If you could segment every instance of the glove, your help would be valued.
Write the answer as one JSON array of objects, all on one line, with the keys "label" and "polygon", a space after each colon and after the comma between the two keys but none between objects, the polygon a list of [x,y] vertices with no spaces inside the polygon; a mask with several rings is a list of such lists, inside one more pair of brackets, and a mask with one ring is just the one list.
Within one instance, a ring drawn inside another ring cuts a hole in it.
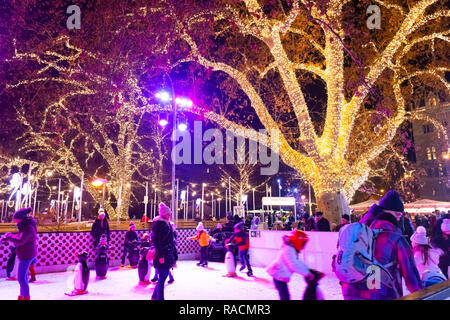
[{"label": "glove", "polygon": [[310,273],[306,276],[305,275],[305,279],[309,282],[318,281],[325,276],[325,274],[319,271],[313,269],[309,269]]}]

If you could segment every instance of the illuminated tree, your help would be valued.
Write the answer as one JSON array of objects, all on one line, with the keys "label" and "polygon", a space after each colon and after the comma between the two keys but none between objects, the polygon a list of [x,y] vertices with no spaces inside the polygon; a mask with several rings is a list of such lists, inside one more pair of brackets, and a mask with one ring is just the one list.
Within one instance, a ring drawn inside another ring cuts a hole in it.
[{"label": "illuminated tree", "polygon": [[[332,222],[339,223],[339,216],[348,210],[348,203],[355,193],[370,176],[373,164],[387,150],[403,123],[417,117],[428,117],[408,108],[409,99],[415,92],[415,80],[419,78],[448,93],[449,87],[444,75],[448,68],[448,19],[450,12],[437,0],[375,2],[383,8],[382,30],[368,30],[366,24],[368,2],[334,0],[324,1],[267,1],[245,0],[240,1],[219,1],[207,9],[199,9],[197,13],[182,10],[175,4],[160,7],[161,15],[165,14],[184,44],[175,43],[186,55],[175,64],[194,63],[203,67],[208,72],[220,72],[239,85],[240,90],[248,99],[256,117],[264,129],[278,136],[281,159],[300,173],[313,186],[319,207]],[[324,122],[313,121],[305,95],[307,83],[314,83],[319,78],[326,93]],[[232,121],[222,114],[210,110],[204,112],[205,117],[217,122],[221,127],[236,130],[245,126],[242,122]],[[296,122],[297,134],[287,133],[281,122],[273,116],[280,109],[291,123]],[[277,89],[277,98],[262,89],[268,86]],[[248,135],[263,138],[256,131]]]},{"label": "illuminated tree", "polygon": [[[36,37],[34,41],[20,40],[9,60],[34,61],[34,73],[22,79],[15,75],[10,75],[9,89],[35,85],[49,79],[71,90],[55,89],[53,102],[40,103],[66,117],[72,128],[81,121],[62,112],[69,101],[82,107],[78,114],[85,117],[82,125],[106,134],[92,114],[97,110],[82,108],[86,106],[107,110],[112,105],[122,117],[114,120],[132,132],[133,124],[125,125],[127,117],[132,114],[139,119],[139,110],[170,111],[169,106],[157,106],[148,101],[149,96],[142,81],[150,69],[201,75],[201,83],[194,83],[192,90],[198,94],[197,108],[190,110],[226,129],[237,130],[244,129],[247,136],[270,146],[273,140],[279,143],[279,153],[282,160],[312,185],[319,208],[332,223],[339,223],[341,214],[348,210],[348,203],[355,193],[370,176],[405,122],[413,119],[434,120],[424,114],[408,108],[411,98],[420,88],[420,81],[427,82],[443,96],[448,94],[449,87],[444,74],[448,69],[448,20],[450,13],[439,0],[395,1],[375,1],[382,9],[381,29],[369,30],[366,25],[369,2],[341,0],[299,1],[249,0],[169,1],[138,1],[125,5],[120,1],[112,2],[85,3],[82,28],[80,34],[72,33],[73,38],[65,37],[47,25],[48,38]],[[110,159],[106,159],[116,182],[130,175],[130,150],[124,145],[121,154],[108,151],[109,143],[98,143],[97,152]],[[212,80],[226,85],[225,93],[234,95],[237,101],[233,113],[214,107],[206,88],[206,83]],[[56,149],[69,168],[77,165],[60,144]],[[92,155],[82,160],[91,159],[95,146],[81,144],[82,154]],[[58,142],[54,137],[36,147],[41,148]],[[105,19],[100,27],[95,26],[99,14]],[[55,51],[52,45],[65,45],[65,50]],[[238,109],[244,110],[250,117],[240,118]],[[46,118],[56,120],[57,115],[46,114]],[[117,129],[116,138],[123,137],[121,129]],[[323,95],[313,95],[314,90],[323,91]],[[109,137],[100,135],[100,139],[107,142]],[[267,134],[261,133],[257,129],[266,129]],[[40,92],[36,86],[32,92]]]}]

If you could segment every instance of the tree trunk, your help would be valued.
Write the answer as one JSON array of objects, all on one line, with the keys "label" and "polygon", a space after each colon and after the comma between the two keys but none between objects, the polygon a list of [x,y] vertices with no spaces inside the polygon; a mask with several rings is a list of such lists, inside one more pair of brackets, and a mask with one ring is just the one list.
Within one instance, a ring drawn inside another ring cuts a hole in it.
[{"label": "tree trunk", "polygon": [[318,211],[323,212],[324,216],[330,223],[331,228],[333,228],[333,224],[337,225],[341,223],[341,218],[343,214],[349,214],[348,203],[342,192],[324,192],[316,194],[316,200],[318,207]]}]

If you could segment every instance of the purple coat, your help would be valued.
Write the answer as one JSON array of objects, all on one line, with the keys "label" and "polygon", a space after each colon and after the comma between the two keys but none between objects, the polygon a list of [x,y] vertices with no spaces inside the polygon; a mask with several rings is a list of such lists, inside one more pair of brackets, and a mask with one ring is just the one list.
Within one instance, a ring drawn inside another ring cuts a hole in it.
[{"label": "purple coat", "polygon": [[[374,255],[376,260],[383,265],[393,262],[392,266],[388,268],[389,272],[396,280],[395,284],[400,295],[403,295],[401,276],[403,277],[410,292],[413,292],[422,289],[419,273],[416,266],[413,254],[412,249],[399,228],[389,221],[380,219],[374,221],[369,228],[384,230],[378,236],[375,244]],[[369,289],[366,284],[366,280],[356,284],[341,283],[344,299],[349,300],[389,300],[398,298],[394,290],[381,283],[381,289]]]},{"label": "purple coat", "polygon": [[35,219],[31,217],[26,217],[20,221],[17,225],[18,230],[18,234],[11,235],[5,239],[14,243],[16,248],[16,253],[20,261],[21,260],[29,260],[35,258],[37,255],[37,224]]}]

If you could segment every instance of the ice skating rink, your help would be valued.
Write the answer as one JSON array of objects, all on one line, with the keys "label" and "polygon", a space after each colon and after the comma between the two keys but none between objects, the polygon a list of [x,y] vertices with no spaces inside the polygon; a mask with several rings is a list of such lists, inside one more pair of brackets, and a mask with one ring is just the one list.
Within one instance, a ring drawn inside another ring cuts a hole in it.
[{"label": "ice skating rink", "polygon": [[[272,279],[263,268],[253,267],[254,276],[248,277],[245,272],[237,272],[238,276],[234,278],[223,277],[226,273],[224,263],[210,262],[207,268],[196,266],[197,261],[178,261],[178,265],[174,270],[175,283],[165,285],[165,300],[278,300],[278,294],[274,286]],[[137,269],[110,267],[106,279],[96,279],[95,270],[91,270],[87,294],[78,296],[69,296],[64,293],[71,291],[67,284],[68,280],[72,276],[72,272],[66,272],[38,274],[36,282],[30,283],[31,300],[149,300],[156,284],[140,285],[139,282]],[[337,278],[332,274],[327,274],[320,282],[320,287],[326,300],[343,300]],[[17,281],[11,281],[0,277],[0,300],[16,300],[19,294],[19,285]],[[292,300],[301,300],[306,286],[302,276],[295,274],[288,283]],[[152,269],[152,277],[155,270]]]}]

